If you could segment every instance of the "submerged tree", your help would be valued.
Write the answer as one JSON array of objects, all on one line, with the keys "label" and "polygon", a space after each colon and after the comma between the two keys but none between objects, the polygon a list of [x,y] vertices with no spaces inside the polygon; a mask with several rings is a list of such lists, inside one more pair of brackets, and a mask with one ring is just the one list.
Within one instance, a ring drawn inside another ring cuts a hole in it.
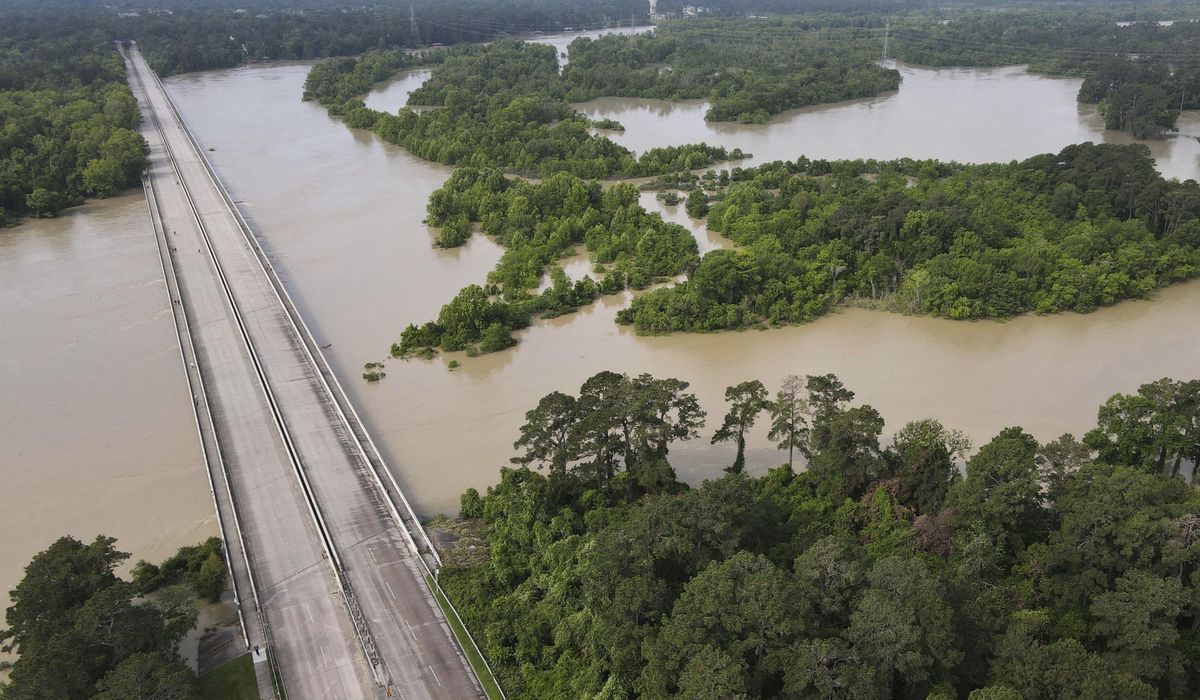
[{"label": "submerged tree", "polygon": [[[32,558],[20,583],[12,591],[13,604],[6,612],[7,629],[0,632],[6,651],[19,651],[19,657],[12,667],[9,684],[0,688],[0,696],[8,700],[41,700],[45,698],[189,698],[196,678],[178,660],[176,649],[180,638],[196,624],[196,611],[190,596],[166,596],[152,602],[138,601],[139,587],[116,577],[114,569],[129,556],[115,548],[115,539],[99,536],[89,545],[65,536]],[[153,684],[160,692],[149,695],[139,690],[130,694],[130,688],[148,688]]]}]

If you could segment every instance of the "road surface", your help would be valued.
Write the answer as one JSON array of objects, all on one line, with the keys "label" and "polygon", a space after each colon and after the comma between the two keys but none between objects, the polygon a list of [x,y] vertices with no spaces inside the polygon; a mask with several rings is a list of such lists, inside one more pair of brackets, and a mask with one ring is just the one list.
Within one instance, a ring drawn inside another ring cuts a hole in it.
[{"label": "road surface", "polygon": [[289,700],[384,697],[465,699],[484,695],[425,581],[435,554],[336,381],[256,242],[199,151],[159,81],[135,47],[127,53],[129,78],[144,115],[143,133],[151,147],[147,192],[160,243],[200,429],[250,645],[271,649]]}]

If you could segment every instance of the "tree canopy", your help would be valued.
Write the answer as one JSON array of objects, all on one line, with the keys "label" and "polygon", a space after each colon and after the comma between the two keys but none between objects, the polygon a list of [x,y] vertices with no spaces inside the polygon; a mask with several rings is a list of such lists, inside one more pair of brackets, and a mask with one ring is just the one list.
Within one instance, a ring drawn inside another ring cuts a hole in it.
[{"label": "tree canopy", "polygon": [[1009,164],[967,165],[934,161],[823,161],[804,158],[731,172],[725,187],[714,178],[697,184],[713,191],[706,224],[739,245],[705,254],[687,282],[639,296],[618,318],[643,333],[732,329],[761,323],[782,324],[812,320],[845,301],[911,313],[925,313],[957,319],[1002,318],[1022,313],[1087,312],[1123,299],[1144,298],[1158,288],[1200,275],[1200,185],[1165,179],[1156,172],[1146,146],[1084,143]]},{"label": "tree canopy", "polygon": [[[700,430],[704,416],[682,382],[601,372],[586,381],[577,396],[552,392],[528,413],[517,444],[519,469],[504,468],[498,485],[464,495],[464,513],[491,550],[488,559],[449,550],[441,576],[511,697],[969,698],[1194,698],[1200,679],[1193,665],[1200,579],[1200,496],[1182,478],[1138,457],[1063,458],[1076,444],[1065,438],[1043,446],[1018,427],[1006,428],[961,464],[970,448],[961,435],[930,418],[904,425],[890,446],[878,443],[883,422],[832,374],[790,379],[779,394],[795,404],[808,430],[794,438],[808,463],[804,471],[782,466],[755,478],[736,471],[692,489],[676,480],[664,445]],[[748,381],[728,389],[737,402],[766,393]],[[1109,438],[1139,437],[1139,428],[1122,422],[1109,427]],[[1191,415],[1179,400],[1163,408],[1173,419]],[[1155,385],[1190,388],[1192,383],[1162,380],[1139,391],[1153,394]],[[1058,486],[1039,476],[1056,463]]]},{"label": "tree canopy", "polygon": [[[220,541],[214,538],[197,547],[187,547],[158,567],[139,561],[132,584],[116,576],[115,569],[130,556],[116,549],[114,538],[99,536],[89,544],[66,535],[32,558],[19,584],[10,592],[11,600],[0,635],[3,651],[19,653],[6,684],[0,684],[0,698],[7,700],[47,700],[65,698],[93,698],[105,700],[191,700],[196,697],[196,675],[180,660],[177,651],[179,640],[196,625],[197,615],[192,595],[168,589],[148,598],[140,598],[183,576],[190,559],[214,559],[217,571],[198,578],[187,577],[195,592],[212,597],[224,591],[225,571],[220,555]],[[155,577],[146,575],[153,568]]]}]

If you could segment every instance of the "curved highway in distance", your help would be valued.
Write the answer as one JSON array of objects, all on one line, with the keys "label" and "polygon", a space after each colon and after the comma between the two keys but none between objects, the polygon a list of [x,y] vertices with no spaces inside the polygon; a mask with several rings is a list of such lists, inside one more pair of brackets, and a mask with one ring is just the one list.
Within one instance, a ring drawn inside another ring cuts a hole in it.
[{"label": "curved highway in distance", "polygon": [[[289,700],[390,697],[455,700],[484,697],[481,687],[425,581],[436,555],[373,445],[245,223],[215,177],[158,79],[135,47],[126,53],[130,82],[145,117],[142,128],[151,150],[146,192],[158,234],[192,390],[237,593],[251,646],[270,648]],[[261,688],[271,689],[266,664],[256,664]]]}]

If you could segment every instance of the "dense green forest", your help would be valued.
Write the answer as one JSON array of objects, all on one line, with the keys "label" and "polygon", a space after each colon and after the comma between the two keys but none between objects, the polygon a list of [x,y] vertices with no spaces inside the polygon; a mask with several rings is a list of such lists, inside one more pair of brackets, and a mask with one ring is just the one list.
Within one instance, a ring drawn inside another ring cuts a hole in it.
[{"label": "dense green forest", "polygon": [[115,3],[111,5],[67,0],[5,0],[5,36],[34,37],[70,30],[86,30],[109,39],[137,39],[154,69],[162,75],[235,66],[250,61],[269,59],[299,59],[358,54],[373,49],[484,41],[497,36],[577,28],[602,27],[646,21],[648,6],[644,0],[433,0],[351,2],[346,0],[159,0],[145,4]]},{"label": "dense green forest", "polygon": [[[449,248],[464,244],[473,233],[476,223],[506,249],[489,279],[487,289],[471,284],[442,308],[437,320],[406,328],[391,354],[402,357],[422,348],[439,348],[446,351],[493,352],[515,344],[510,331],[527,326],[534,315],[550,317],[569,313],[601,296],[629,288],[642,288],[692,269],[699,259],[693,233],[679,225],[664,222],[659,215],[647,213],[638,203],[638,189],[627,183],[618,183],[603,191],[598,183],[560,172],[539,183],[508,179],[496,169],[459,168],[428,202],[428,224],[441,227],[436,244]],[[574,251],[576,246],[584,246],[602,277],[598,283],[588,277],[572,283],[554,261]],[[533,294],[549,267],[552,283],[539,294]]]},{"label": "dense green forest", "polygon": [[23,216],[52,216],[92,195],[102,197],[138,183],[146,162],[146,144],[136,130],[139,119],[137,105],[125,82],[123,61],[112,43],[81,28],[68,29],[65,33],[42,37],[15,34],[9,25],[0,31],[0,225],[11,223]]},{"label": "dense green forest", "polygon": [[461,546],[450,550],[441,576],[510,697],[790,698],[1027,700],[1193,698],[1200,690],[1200,496],[1180,475],[1200,457],[1200,381],[1157,380],[1131,395],[1115,395],[1099,409],[1097,426],[1080,441],[1068,434],[1043,445],[1019,427],[1007,427],[958,466],[970,447],[960,434],[929,418],[905,424],[885,447],[883,418],[832,375],[789,377],[771,399],[758,381],[731,387],[729,413],[720,429],[734,433],[760,413],[771,425],[771,440],[797,460],[753,478],[736,469],[695,489],[677,481],[668,458],[670,443],[702,434],[705,415],[684,381],[601,372],[587,380],[576,395],[553,392],[526,414],[513,462],[537,467],[506,468],[484,496],[470,489],[462,498]]},{"label": "dense green forest", "polygon": [[[384,140],[402,146],[419,157],[442,163],[504,168],[521,174],[545,176],[565,171],[586,178],[634,177],[703,167],[716,161],[740,157],[741,153],[703,144],[649,149],[640,156],[591,131],[591,122],[563,100],[564,86],[553,47],[514,40],[502,40],[483,45],[469,45],[444,49],[427,57],[406,59],[396,52],[369,53],[358,59],[332,59],[315,66],[306,80],[305,97],[318,99],[353,127],[372,129]],[[367,78],[382,76],[387,68],[419,62],[433,63],[431,77],[410,95],[409,104],[427,107],[418,111],[408,106],[393,115],[366,108],[356,91],[363,87]]]},{"label": "dense green forest", "polygon": [[[965,165],[932,161],[811,161],[805,158],[743,170],[710,181],[712,203],[703,202],[695,214],[707,209],[707,225],[740,245],[735,249],[709,252],[684,283],[638,296],[618,318],[643,333],[716,330],[811,320],[845,301],[952,318],[1000,318],[1027,312],[1087,311],[1125,299],[1146,297],[1157,288],[1200,275],[1200,184],[1162,179],[1144,147],[1085,143],[1010,164]],[[711,196],[697,188],[692,195],[706,201]]]},{"label": "dense green forest", "polygon": [[859,16],[833,14],[751,21],[726,19],[699,19],[660,23],[651,35],[609,35],[597,39],[579,38],[570,45],[570,61],[563,71],[569,101],[582,101],[600,96],[626,96],[674,99],[701,98],[711,100],[706,119],[713,121],[763,122],[772,114],[802,106],[871,96],[900,87],[899,72],[878,66],[882,41],[882,20],[864,20]]},{"label": "dense green forest", "polygon": [[[955,13],[951,21],[930,26],[927,20],[901,21],[894,32],[894,55],[902,60],[932,66],[992,66],[1028,63],[1032,71],[1085,76],[1079,95],[1080,101],[1100,104],[1108,128],[1127,131],[1140,138],[1158,137],[1175,126],[1180,109],[1200,109],[1200,68],[1193,49],[1200,43],[1200,21],[1178,21],[1166,26],[1147,20],[1120,27],[1116,20],[1139,14],[1122,5],[1116,8],[1090,7],[1084,11],[1062,8],[1013,9]],[[1167,17],[1183,19],[1197,15],[1194,8],[1181,7]]]},{"label": "dense green forest", "polygon": [[195,697],[196,677],[177,655],[178,643],[197,623],[196,597],[216,601],[225,589],[226,572],[219,539],[211,538],[199,546],[185,547],[158,566],[141,561],[134,567],[132,582],[119,578],[114,570],[130,556],[117,550],[114,538],[102,536],[87,544],[66,535],[32,558],[19,584],[10,593],[12,603],[6,612],[6,629],[0,630],[2,650],[19,652],[6,684],[0,684],[0,697],[4,700],[41,700],[59,698],[109,700],[152,699],[188,700]]},{"label": "dense green forest", "polygon": [[647,21],[647,3],[639,0],[469,0],[465,2],[441,0],[420,0],[416,2],[314,3],[308,10],[298,11],[288,3],[277,3],[257,11],[243,4],[223,9],[184,9],[182,14],[151,14],[135,22],[137,35],[147,44],[148,58],[158,71],[171,73],[237,65],[248,60],[313,58],[359,54],[370,50],[485,41],[497,36],[588,27],[601,27]]},{"label": "dense green forest", "polygon": [[[479,41],[499,35],[576,27],[605,26],[645,18],[647,4],[638,0],[475,0],[466,3],[425,0],[401,5],[387,2],[356,4],[330,0],[295,3],[259,0],[233,5],[217,2],[170,0],[132,8],[66,1],[7,0],[0,25],[0,226],[28,215],[51,216],[92,196],[102,197],[136,184],[145,165],[145,144],[135,130],[139,119],[136,104],[125,83],[124,66],[113,42],[135,38],[159,74],[225,67],[267,58],[306,58],[351,54],[379,48]],[[417,32],[410,30],[415,16]]]}]

